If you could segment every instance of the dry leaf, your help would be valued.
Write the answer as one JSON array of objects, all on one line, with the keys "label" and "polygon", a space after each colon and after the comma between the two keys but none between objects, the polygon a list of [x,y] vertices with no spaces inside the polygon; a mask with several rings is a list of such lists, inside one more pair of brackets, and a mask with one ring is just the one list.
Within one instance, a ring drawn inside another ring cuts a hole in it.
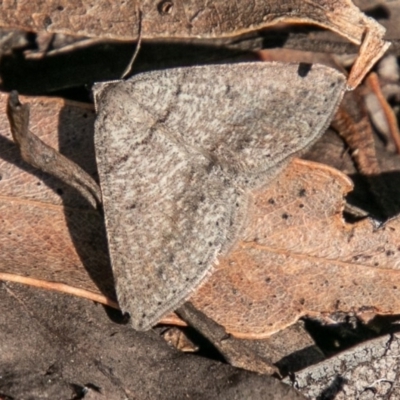
[{"label": "dry leaf", "polygon": [[102,202],[100,188],[96,182],[89,174],[70,159],[66,157],[44,142],[40,138],[30,131],[29,126],[30,107],[29,103],[22,104],[19,100],[17,91],[12,91],[9,97],[6,111],[14,141],[18,146],[20,150],[21,158],[29,164],[42,171],[52,175],[71,186],[80,192],[83,197],[94,207]]},{"label": "dry leaf", "polygon": [[0,235],[0,273],[14,274],[46,281],[62,283],[76,288],[99,293],[99,289],[105,294],[112,298],[114,291],[114,283],[107,253],[107,244],[105,234],[104,225],[100,215],[94,211],[68,208],[27,200],[21,200],[0,195],[0,212],[2,229]]},{"label": "dry leaf", "polygon": [[122,3],[105,1],[90,3],[78,1],[56,1],[38,2],[25,0],[2,4],[0,22],[0,26],[19,28],[35,31],[59,32],[75,35],[104,37],[124,40],[137,39],[141,23],[143,38],[209,38],[235,36],[251,31],[259,30],[279,23],[314,24],[336,32],[357,45],[361,45],[360,54],[353,67],[349,80],[349,87],[356,87],[376,61],[380,58],[389,46],[388,42],[383,41],[385,30],[381,25],[361,12],[350,0],[335,0],[325,1],[322,6],[320,1],[293,0],[289,1],[272,0],[254,3],[250,8],[247,0],[235,1],[217,0],[210,3],[203,0],[169,0],[157,1],[153,0],[131,1]]},{"label": "dry leaf", "polygon": [[[50,146],[58,150],[67,157],[77,163],[93,177],[97,178],[97,169],[95,160],[93,139],[94,131],[94,111],[92,106],[81,103],[69,102],[59,99],[52,99],[40,97],[33,97],[25,98],[21,96],[22,102],[27,102],[31,105],[30,129]],[[59,180],[41,172],[24,162],[21,158],[18,148],[12,140],[9,123],[5,117],[0,119],[0,192],[2,196],[9,196],[21,199],[29,199],[52,204],[63,204],[70,207],[87,208],[88,204],[76,191]],[[0,109],[5,111],[7,95],[0,93]]]},{"label": "dry leaf", "polygon": [[161,336],[165,339],[165,341],[169,344],[177,349],[177,350],[185,352],[195,352],[199,349],[198,345],[194,344],[192,340],[191,341],[185,333],[181,328],[171,327],[164,331]]},{"label": "dry leaf", "polygon": [[[398,238],[398,222],[394,220],[377,230],[369,220],[347,225],[342,219],[343,194],[351,189],[351,184],[347,177],[335,170],[318,164],[295,161],[266,191],[255,194],[255,211],[241,242],[228,258],[220,261],[215,273],[191,300],[205,312],[237,336],[250,338],[265,337],[293,323],[303,315],[372,308],[376,313],[400,313],[397,291],[400,286]],[[36,186],[43,179],[48,183],[49,177],[32,175],[35,171],[13,157],[18,157],[17,147],[8,139],[10,135],[8,125],[0,125],[0,172],[4,178],[0,180],[2,228],[0,235],[0,273],[18,274],[77,287],[98,294],[103,293],[113,298],[113,283],[107,255],[102,217],[94,211],[60,206],[60,197],[44,184]],[[57,143],[55,135],[58,120],[72,123],[59,126],[59,141],[73,145],[63,147],[66,153],[73,152],[75,161],[90,170],[91,156],[83,147],[76,146],[81,140],[90,142],[91,131],[75,130],[73,126],[84,126],[91,112],[77,104],[69,104],[53,99],[38,99],[32,106],[33,130],[51,146]],[[64,188],[65,204],[80,204],[73,196],[65,198],[68,188]],[[0,102],[4,108],[6,96],[1,95]],[[53,181],[53,187],[57,188],[58,183]]]},{"label": "dry leaf", "polygon": [[358,170],[364,175],[379,175],[380,169],[376,154],[373,130],[367,111],[365,107],[363,93],[364,87],[360,87],[353,91],[345,93],[341,104],[334,118],[330,124],[340,135],[346,142],[352,152],[352,156],[356,165]]},{"label": "dry leaf", "polygon": [[[0,120],[0,204],[2,229],[0,235],[0,272],[4,278],[7,274],[14,274],[49,282],[29,282],[47,288],[52,281],[71,286],[68,288],[50,285],[53,289],[71,292],[72,287],[90,292],[77,292],[82,296],[95,295],[94,300],[107,301],[98,297],[99,291],[114,299],[114,284],[107,251],[104,223],[101,215],[92,209],[79,193],[64,183],[35,169],[22,161],[18,148],[12,140],[8,122],[4,118]],[[30,126],[37,135],[50,146],[60,150],[65,156],[72,159],[93,176],[97,177],[93,143],[94,113],[92,107],[80,103],[66,102],[59,99],[33,98],[24,98],[32,107]],[[7,94],[0,94],[0,108],[5,109],[7,100]]]},{"label": "dry leaf", "polygon": [[[0,122],[0,204],[2,229],[0,233],[0,279],[18,282],[43,288],[65,292],[116,307],[113,275],[109,261],[103,216],[92,209],[79,193],[61,181],[39,171],[22,161],[17,145],[12,141],[9,123],[4,117]],[[30,104],[31,108],[30,126],[40,139],[72,159],[93,176],[97,177],[93,144],[94,115],[92,107],[85,104],[50,98],[30,98],[21,96],[22,101]],[[162,321],[165,323],[185,324],[173,314]],[[8,95],[0,92],[0,108],[5,109]]]},{"label": "dry leaf", "polygon": [[259,338],[266,337],[292,324],[301,316],[344,311],[372,310],[377,313],[399,313],[400,273],[399,219],[390,220],[384,227],[376,228],[371,220],[364,220],[354,224],[345,223],[342,216],[343,197],[352,187],[351,182],[345,175],[329,167],[314,163],[296,160],[266,190],[254,194],[252,218],[249,222],[240,242],[227,257],[223,258],[213,275],[196,293],[191,299],[192,303],[236,336]]}]

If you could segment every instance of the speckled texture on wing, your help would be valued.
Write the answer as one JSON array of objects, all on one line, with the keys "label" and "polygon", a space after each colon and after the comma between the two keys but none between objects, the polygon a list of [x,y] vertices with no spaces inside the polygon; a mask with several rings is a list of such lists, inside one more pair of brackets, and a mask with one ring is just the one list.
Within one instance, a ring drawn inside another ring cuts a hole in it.
[{"label": "speckled texture on wing", "polygon": [[[140,106],[123,99],[113,113],[100,111],[96,131],[96,145],[99,170],[101,181],[109,246],[119,302],[122,309],[130,312],[133,325],[137,329],[148,329],[166,312],[170,311],[204,278],[221,249],[226,243],[233,221],[237,221],[237,213],[240,197],[236,188],[222,173],[221,169],[213,165],[202,155],[192,154],[169,139],[168,135],[152,130],[153,123],[148,114],[142,114]],[[139,130],[137,136],[134,128],[124,130],[123,121],[132,119]],[[147,120],[138,121],[141,115]]]},{"label": "speckled texture on wing", "polygon": [[111,260],[116,281],[118,298],[122,309],[130,313],[133,326],[137,329],[148,329],[166,313],[177,307],[204,279],[218,254],[228,249],[237,238],[246,217],[247,192],[250,187],[267,184],[289,156],[306,147],[322,134],[330,120],[343,93],[346,78],[338,72],[324,66],[271,63],[249,63],[172,69],[141,74],[127,81],[98,84],[95,88],[96,103],[99,115],[96,124],[96,154],[100,176]]}]

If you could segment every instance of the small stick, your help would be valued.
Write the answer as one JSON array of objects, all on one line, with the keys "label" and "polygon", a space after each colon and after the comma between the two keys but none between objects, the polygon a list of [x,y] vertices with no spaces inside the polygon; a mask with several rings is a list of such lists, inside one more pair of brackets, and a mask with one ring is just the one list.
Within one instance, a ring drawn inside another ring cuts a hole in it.
[{"label": "small stick", "polygon": [[98,294],[84,289],[81,289],[58,282],[54,282],[36,279],[29,277],[7,273],[0,272],[0,280],[18,283],[36,287],[48,290],[56,291],[61,292],[79,297],[88,299],[101,304],[117,309],[119,309],[118,303],[110,299],[103,295]]},{"label": "small stick", "polygon": [[[89,291],[90,290],[81,289],[65,284],[59,282],[55,282],[32,278],[14,274],[0,272],[0,281],[13,282],[27,285],[47,290],[56,291],[83,298],[120,310],[120,308],[117,302],[103,295]],[[174,314],[170,314],[160,320],[158,324],[181,326],[183,327],[188,325]]]},{"label": "small stick", "polygon": [[139,8],[139,27],[138,38],[136,48],[134,53],[128,65],[123,73],[121,77],[121,79],[125,79],[127,75],[131,72],[134,62],[136,59],[138,54],[141,47],[142,35],[142,12]]},{"label": "small stick", "polygon": [[201,334],[212,343],[229,364],[247,370],[264,374],[280,376],[279,369],[260,357],[241,340],[234,338],[227,334],[224,328],[195,308],[190,302],[187,302],[176,311],[176,314],[192,327],[196,329]]},{"label": "small stick", "polygon": [[397,153],[400,154],[400,134],[396,116],[392,108],[388,103],[382,92],[377,74],[372,71],[367,78],[367,82],[369,86],[376,96],[380,104],[385,115],[386,119],[388,123],[390,133],[395,144]]}]

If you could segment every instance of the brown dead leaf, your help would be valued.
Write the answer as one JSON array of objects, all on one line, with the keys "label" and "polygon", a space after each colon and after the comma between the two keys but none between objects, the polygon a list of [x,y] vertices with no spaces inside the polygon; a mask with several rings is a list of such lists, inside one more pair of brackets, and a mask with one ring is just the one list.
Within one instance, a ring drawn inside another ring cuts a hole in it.
[{"label": "brown dead leaf", "polygon": [[188,337],[185,333],[181,328],[171,327],[162,333],[162,336],[166,342],[180,351],[187,352],[194,352],[198,351],[199,347],[195,344]]},{"label": "brown dead leaf", "polygon": [[211,277],[191,298],[192,303],[236,336],[259,338],[266,337],[292,324],[302,316],[339,311],[360,311],[369,309],[382,314],[400,312],[399,296],[400,286],[400,248],[399,244],[400,219],[394,219],[378,230],[370,219],[353,224],[346,223],[342,217],[343,197],[352,187],[350,180],[338,171],[322,165],[305,161],[295,160],[268,189],[254,194],[251,219],[241,241],[228,256],[222,259]]},{"label": "brown dead leaf", "polygon": [[17,91],[12,91],[9,96],[6,110],[14,142],[18,145],[22,159],[34,167],[54,176],[60,180],[68,184],[81,193],[81,194],[94,208],[102,203],[100,186],[97,183],[89,174],[70,159],[64,156],[52,147],[48,145],[37,136],[29,130],[30,103],[20,103]]},{"label": "brown dead leaf", "polygon": [[[99,291],[115,300],[113,279],[107,251],[104,223],[101,215],[92,209],[79,193],[64,183],[35,169],[22,161],[18,148],[12,140],[9,124],[3,117],[0,121],[0,212],[2,229],[0,235],[0,272],[5,280],[5,274],[13,274],[38,280],[43,282],[29,281],[29,284],[70,292],[75,288],[82,291],[74,294],[85,296],[97,295],[93,299],[98,301],[107,302],[104,298],[99,297]],[[31,129],[50,146],[60,150],[65,156],[72,159],[93,176],[97,177],[93,143],[93,133],[94,115],[92,107],[78,103],[36,97],[27,99],[32,108],[30,123]],[[7,94],[0,94],[0,109],[6,109]],[[10,277],[11,281],[19,277]],[[70,287],[63,287],[58,284],[63,284]]]},{"label": "brown dead leaf", "polygon": [[349,78],[349,87],[356,87],[376,61],[381,57],[390,44],[382,40],[386,29],[364,14],[349,0],[306,1],[302,0],[255,2],[250,8],[247,0],[234,1],[216,0],[211,3],[203,0],[167,0],[159,1],[153,0],[131,1],[122,3],[105,1],[99,1],[92,3],[77,1],[55,1],[39,2],[23,0],[18,2],[3,3],[0,18],[0,25],[9,28],[18,28],[35,31],[59,32],[75,35],[103,37],[124,40],[137,39],[140,23],[143,38],[210,38],[236,36],[251,31],[260,30],[278,23],[313,24],[326,28],[343,36],[353,43],[361,45],[360,54],[354,65]]},{"label": "brown dead leaf", "polygon": [[340,135],[344,139],[351,150],[357,169],[364,175],[379,175],[380,169],[376,154],[373,130],[365,105],[363,95],[364,87],[360,87],[353,91],[345,93],[341,104],[331,124],[331,125]]},{"label": "brown dead leaf", "polygon": [[[48,145],[58,150],[64,155],[78,164],[93,177],[97,179],[97,169],[95,160],[93,139],[95,114],[92,106],[86,104],[56,99],[51,99],[40,97],[21,97],[22,101],[29,103],[31,107],[30,128],[36,134]],[[89,204],[76,191],[59,180],[39,171],[26,163],[22,160],[18,148],[13,141],[9,124],[5,115],[7,95],[0,93],[0,109],[4,111],[4,118],[0,118],[0,192],[2,196],[11,196],[19,199],[34,200],[46,203],[57,204],[63,204],[70,207],[87,208]]]},{"label": "brown dead leaf", "polygon": [[[351,183],[346,176],[328,166],[296,160],[267,190],[254,193],[252,218],[242,240],[227,258],[221,260],[212,277],[191,299],[196,306],[238,337],[257,338],[265,337],[293,323],[303,315],[369,309],[377,313],[400,313],[397,291],[400,290],[398,220],[393,220],[378,230],[369,219],[351,225],[342,220],[343,195],[351,189]],[[102,217],[99,213],[89,210],[72,195],[67,198],[68,187],[61,197],[53,192],[60,183],[53,181],[53,185],[36,185],[40,181],[49,182],[47,175],[37,176],[35,171],[19,161],[17,148],[9,139],[9,128],[0,124],[0,171],[3,177],[0,181],[2,229],[0,233],[0,276],[6,280],[4,273],[34,278],[44,281],[63,284],[114,298],[112,276],[106,251],[106,242]],[[79,145],[79,140],[90,142],[91,130],[75,130],[76,126],[84,126],[91,115],[85,107],[56,100],[38,99],[32,106],[32,129],[49,144],[56,145],[57,120],[60,143],[64,143],[65,154],[72,152],[75,161],[90,170],[91,158],[90,151]],[[61,206],[62,200],[67,204],[80,204],[80,209]],[[6,96],[2,95],[0,100],[5,108]],[[61,125],[61,121],[71,121],[66,125]],[[168,322],[177,321],[172,315]]]},{"label": "brown dead leaf", "polygon": [[[0,232],[0,279],[68,293],[112,306],[117,307],[112,273],[107,250],[107,243],[103,217],[88,204],[79,193],[61,181],[39,171],[22,161],[17,145],[12,141],[9,123],[4,117],[0,122],[0,210],[2,228]],[[21,96],[23,102],[29,103],[31,107],[30,127],[40,139],[72,159],[93,176],[97,176],[93,143],[94,116],[93,108],[85,104],[51,98],[25,97]],[[163,319],[163,323],[185,325],[173,314]],[[0,92],[0,108],[5,110],[8,95]]]},{"label": "brown dead leaf", "polygon": [[19,275],[45,281],[64,284],[76,288],[99,294],[99,287],[102,293],[114,298],[114,283],[109,263],[104,226],[101,216],[94,211],[68,208],[27,200],[20,200],[12,197],[0,196],[0,212],[2,229],[0,235],[0,276],[5,273]]}]

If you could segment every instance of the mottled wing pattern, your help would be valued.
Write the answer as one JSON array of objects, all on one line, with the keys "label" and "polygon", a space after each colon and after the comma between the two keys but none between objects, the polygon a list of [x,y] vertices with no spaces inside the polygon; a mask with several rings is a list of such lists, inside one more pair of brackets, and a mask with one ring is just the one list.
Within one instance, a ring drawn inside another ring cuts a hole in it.
[{"label": "mottled wing pattern", "polygon": [[[239,203],[241,196],[219,168],[213,165],[202,155],[188,153],[186,148],[176,144],[161,130],[157,128],[151,115],[143,111],[140,105],[128,97],[114,93],[118,86],[112,85],[105,88],[100,96],[111,97],[111,108],[100,106],[96,129],[96,154],[103,196],[103,201],[110,252],[119,303],[122,309],[130,313],[133,326],[137,329],[147,329],[157,322],[164,314],[177,307],[184,298],[203,280],[228,238],[232,223],[238,220]],[[134,121],[128,125],[125,121]]]},{"label": "mottled wing pattern", "polygon": [[[149,94],[139,100],[143,109],[157,117],[157,124],[194,151],[200,152],[218,164],[237,181],[250,180],[261,181],[269,175],[269,171],[274,169],[290,156],[313,143],[328,126],[344,92],[346,80],[343,74],[331,68],[316,64],[263,63],[230,64],[184,68],[150,72],[134,78],[136,91],[140,86],[140,93]],[[137,96],[137,92],[132,89],[132,96]],[[164,82],[160,86],[154,82]]]},{"label": "mottled wing pattern", "polygon": [[102,190],[110,253],[121,308],[130,313],[135,329],[148,329],[165,314],[178,306],[200,283],[208,273],[218,254],[228,249],[238,237],[246,216],[247,189],[267,183],[291,155],[308,146],[325,130],[344,92],[345,78],[338,72],[325,66],[273,63],[248,63],[171,69],[141,74],[125,82],[114,82],[96,85],[95,93],[98,116],[96,124],[96,153]]}]

